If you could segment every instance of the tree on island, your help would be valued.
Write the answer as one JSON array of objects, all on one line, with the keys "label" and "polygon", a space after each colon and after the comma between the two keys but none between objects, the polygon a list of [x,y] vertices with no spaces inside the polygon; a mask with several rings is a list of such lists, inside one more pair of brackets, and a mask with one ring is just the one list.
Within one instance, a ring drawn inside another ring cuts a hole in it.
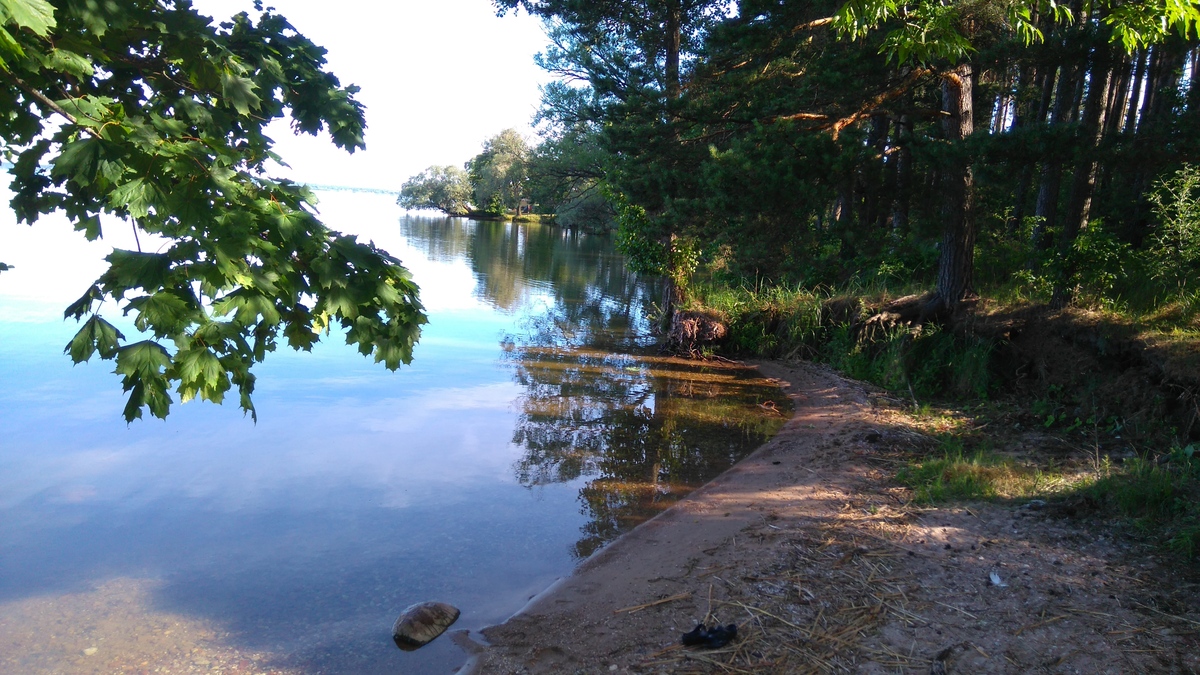
[{"label": "tree on island", "polygon": [[437,209],[453,217],[480,211],[498,217],[509,211],[516,211],[527,196],[531,155],[532,150],[523,136],[514,129],[508,129],[485,141],[482,152],[464,164],[466,170],[451,166],[432,166],[404,182],[397,203],[408,209]]},{"label": "tree on island", "polygon": [[476,203],[484,210],[495,215],[502,215],[506,210],[517,210],[524,195],[528,174],[529,145],[521,134],[514,129],[507,129],[486,141],[481,153],[467,163],[467,167]]},{"label": "tree on island", "polygon": [[[218,25],[195,11],[188,0],[127,0],[117,3],[0,0],[0,139],[6,159],[14,162],[11,205],[20,221],[32,224],[42,215],[62,211],[89,241],[102,238],[105,228],[132,227],[138,250],[113,250],[108,269],[64,314],[84,323],[66,350],[77,364],[93,357],[114,361],[128,399],[123,415],[130,422],[148,412],[161,419],[169,413],[173,388],[182,402],[197,398],[219,403],[236,386],[241,407],[253,416],[254,366],[283,341],[296,350],[308,350],[335,324],[346,330],[347,341],[391,370],[409,362],[425,318],[415,283],[399,261],[376,247],[330,230],[314,216],[312,192],[301,186],[266,176],[266,161],[278,158],[264,129],[272,121],[289,115],[294,130],[312,135],[327,130],[336,145],[350,152],[363,148],[364,116],[353,86],[344,87],[325,67],[325,52],[256,0],[257,20],[244,12]],[[99,313],[104,306],[128,316],[149,338],[132,342]],[[156,253],[140,249],[144,234],[166,240]]]},{"label": "tree on island", "polygon": [[406,181],[402,186],[397,203],[407,209],[436,209],[452,216],[467,215],[472,209],[472,196],[473,192],[468,172],[456,166],[432,166]]}]

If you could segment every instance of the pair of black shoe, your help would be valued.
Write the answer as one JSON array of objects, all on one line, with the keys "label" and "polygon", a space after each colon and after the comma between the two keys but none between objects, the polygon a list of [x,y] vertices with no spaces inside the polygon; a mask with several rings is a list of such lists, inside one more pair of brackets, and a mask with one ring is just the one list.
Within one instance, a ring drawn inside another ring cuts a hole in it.
[{"label": "pair of black shoe", "polygon": [[723,647],[737,638],[737,624],[730,624],[725,626],[715,625],[710,629],[703,624],[698,624],[696,629],[682,635],[682,645],[687,646],[693,646],[713,649]]}]

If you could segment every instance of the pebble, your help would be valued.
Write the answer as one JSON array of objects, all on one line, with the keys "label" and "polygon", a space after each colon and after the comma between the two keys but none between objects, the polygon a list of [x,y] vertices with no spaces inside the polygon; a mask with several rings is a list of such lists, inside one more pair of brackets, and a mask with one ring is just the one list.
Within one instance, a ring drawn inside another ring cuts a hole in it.
[{"label": "pebble", "polygon": [[98,648],[94,647],[90,647],[83,650],[83,654],[87,656],[92,656],[98,652]]},{"label": "pebble", "polygon": [[436,602],[417,603],[405,609],[395,623],[393,629],[393,638],[399,648],[406,651],[413,651],[427,644],[439,636],[459,618],[460,610],[448,604]]}]

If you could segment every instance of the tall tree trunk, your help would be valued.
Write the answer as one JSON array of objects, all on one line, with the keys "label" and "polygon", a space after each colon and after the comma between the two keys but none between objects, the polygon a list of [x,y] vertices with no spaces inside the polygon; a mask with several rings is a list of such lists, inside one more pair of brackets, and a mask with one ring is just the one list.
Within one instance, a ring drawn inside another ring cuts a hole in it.
[{"label": "tall tree trunk", "polygon": [[[680,143],[680,135],[676,123],[674,104],[680,97],[681,90],[680,67],[680,56],[682,45],[682,11],[681,0],[669,0],[664,25],[666,35],[665,52],[665,89],[670,137],[676,144]],[[664,309],[661,328],[665,334],[672,330],[677,307],[686,300],[686,280],[675,266],[674,257],[677,235],[674,231],[663,238],[662,243],[670,253],[671,258],[664,288]]]},{"label": "tall tree trunk", "polygon": [[672,0],[668,5],[665,28],[666,34],[665,74],[666,80],[666,94],[669,101],[674,101],[678,99],[681,91],[680,68],[680,56],[682,45],[682,9],[680,0]]},{"label": "tall tree trunk", "polygon": [[1156,45],[1151,49],[1148,62],[1145,91],[1138,114],[1137,123],[1137,133],[1143,133],[1152,123],[1152,114],[1159,96],[1159,87],[1161,80],[1162,63],[1164,50],[1162,45]]},{"label": "tall tree trunk", "polygon": [[[1048,233],[1053,230],[1057,220],[1059,196],[1061,185],[1062,161],[1059,153],[1051,149],[1049,158],[1044,160],[1035,214],[1039,220],[1033,231],[1033,244],[1035,248],[1045,250],[1050,244]],[[1065,64],[1060,71],[1056,96],[1049,124],[1052,132],[1069,119],[1073,98],[1076,90],[1075,83],[1075,68]]]},{"label": "tall tree trunk", "polygon": [[1103,140],[1107,108],[1106,104],[1112,79],[1112,71],[1103,52],[1107,47],[1101,47],[1097,56],[1097,61],[1091,75],[1091,81],[1080,129],[1080,158],[1077,164],[1060,245],[1063,250],[1069,247],[1080,230],[1087,225],[1094,188],[1098,162],[1096,151]]},{"label": "tall tree trunk", "polygon": [[[1065,259],[1080,231],[1087,226],[1095,188],[1098,165],[1097,151],[1104,136],[1108,98],[1113,73],[1108,61],[1107,46],[1098,47],[1091,75],[1091,81],[1081,122],[1079,152],[1062,233],[1058,243],[1060,256]],[[1064,306],[1073,300],[1073,288],[1070,283],[1075,270],[1069,266],[1063,270],[1063,276],[1056,282],[1052,302],[1056,306]]]},{"label": "tall tree trunk", "polygon": [[1143,96],[1145,81],[1150,56],[1147,52],[1138,54],[1126,115],[1123,127],[1123,131],[1129,135],[1136,131],[1137,118]]},{"label": "tall tree trunk", "polygon": [[1114,86],[1110,85],[1110,97],[1106,112],[1105,134],[1114,134],[1120,132],[1120,125],[1123,120],[1124,106],[1128,96],[1132,78],[1133,65],[1128,54],[1122,53],[1114,71]]},{"label": "tall tree trunk", "polygon": [[[1177,86],[1187,55],[1185,43],[1177,36],[1153,47],[1146,79],[1146,96],[1142,104],[1137,126],[1137,132],[1133,142],[1135,162],[1130,194],[1141,196],[1146,193],[1155,177],[1172,158],[1170,131],[1172,127],[1172,115],[1178,100]],[[1153,226],[1148,201],[1139,197],[1126,226],[1126,240],[1139,246]]]},{"label": "tall tree trunk", "polygon": [[880,206],[885,186],[884,172],[887,164],[886,149],[888,133],[890,129],[890,120],[886,114],[872,115],[868,143],[874,153],[864,164],[860,185],[860,189],[863,199],[859,229],[864,235],[867,242],[879,242],[877,229],[883,219]]},{"label": "tall tree trunk", "polygon": [[969,155],[961,146],[974,131],[973,71],[971,63],[962,63],[943,75],[942,85],[944,118],[942,123],[944,136],[952,147],[949,158],[945,161],[942,182],[944,198],[943,207],[944,228],[939,263],[936,293],[929,309],[937,313],[952,311],[973,292],[974,250],[976,235],[974,217],[974,181]]},{"label": "tall tree trunk", "polygon": [[902,114],[896,124],[895,141],[898,146],[896,157],[895,180],[895,194],[893,204],[892,226],[894,235],[899,237],[904,235],[908,227],[910,204],[910,193],[912,185],[912,154],[909,144],[911,138],[912,126],[911,118],[906,114]]},{"label": "tall tree trunk", "polygon": [[[1024,70],[1019,83],[1019,87],[1029,87],[1039,93],[1039,98],[1034,101],[1029,101],[1018,92],[1018,104],[1012,128],[1014,132],[1033,126],[1040,126],[1044,123],[1053,95],[1055,69],[1051,67],[1048,71],[1040,65],[1034,70],[1032,84],[1028,80],[1030,70]],[[1029,191],[1032,185],[1033,174],[1036,162],[1027,157],[1022,164],[1013,205],[1013,216],[1008,225],[1010,232],[1018,232],[1022,228],[1025,218]]]}]

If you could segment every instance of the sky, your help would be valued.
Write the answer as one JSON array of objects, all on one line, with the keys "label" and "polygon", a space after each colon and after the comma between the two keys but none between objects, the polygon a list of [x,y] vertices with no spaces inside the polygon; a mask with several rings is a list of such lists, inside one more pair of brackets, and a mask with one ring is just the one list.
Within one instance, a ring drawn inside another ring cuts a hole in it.
[{"label": "sky", "polygon": [[[285,122],[269,132],[288,167],[274,175],[317,185],[397,190],[407,178],[431,165],[460,164],[477,154],[485,140],[510,127],[532,137],[530,122],[540,99],[539,87],[549,77],[534,64],[534,56],[547,42],[539,22],[525,14],[497,17],[490,0],[277,0],[272,4],[302,33],[328,50],[329,69],[344,83],[361,87],[357,99],[366,106],[367,150],[349,154],[335,147],[328,137],[296,136]],[[131,229],[106,222],[103,241],[87,242],[60,213],[43,217],[33,227],[17,224],[8,203],[7,180],[0,179],[0,260],[16,268],[0,275],[0,320],[38,321],[57,315],[108,267],[103,258],[114,248],[134,249]],[[378,218],[354,216],[352,209],[333,209],[322,217],[341,215],[326,223],[338,230],[378,239],[370,224]],[[253,9],[253,0],[196,0],[194,4],[201,13],[219,20]],[[144,234],[141,244],[151,250],[162,242],[148,241]]]},{"label": "sky", "polygon": [[[397,190],[405,179],[433,164],[461,164],[479,152],[484,140],[510,127],[532,136],[530,122],[540,99],[539,86],[549,79],[534,63],[534,56],[547,43],[539,21],[525,14],[498,17],[490,0],[278,0],[266,3],[287,18],[297,30],[328,50],[329,69],[345,84],[355,84],[363,90],[356,97],[367,107],[367,150],[350,155],[334,147],[327,137],[297,137],[283,124],[272,132],[278,151],[291,167],[286,177],[317,184]],[[204,14],[219,19],[252,9],[252,0],[196,0],[195,7]]]}]

